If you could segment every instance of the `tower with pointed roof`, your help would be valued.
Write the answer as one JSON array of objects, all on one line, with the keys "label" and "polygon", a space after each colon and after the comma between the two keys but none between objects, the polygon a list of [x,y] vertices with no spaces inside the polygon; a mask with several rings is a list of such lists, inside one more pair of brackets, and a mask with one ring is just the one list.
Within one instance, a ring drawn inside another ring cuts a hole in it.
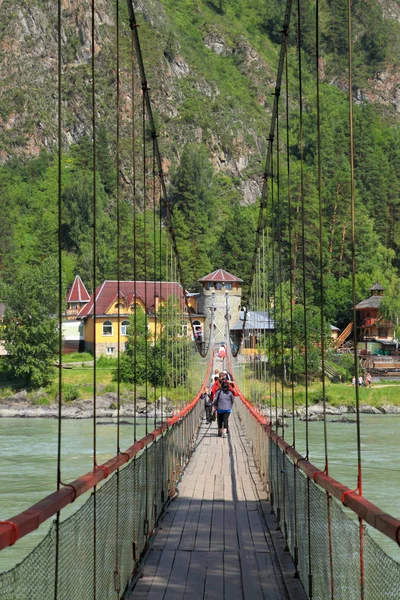
[{"label": "tower with pointed roof", "polygon": [[75,320],[78,314],[89,301],[90,297],[82,280],[79,275],[76,275],[73,283],[67,295],[66,299],[67,307],[65,313],[67,320]]},{"label": "tower with pointed roof", "polygon": [[214,329],[214,340],[216,343],[227,342],[227,316],[231,325],[239,319],[240,313],[242,294],[242,290],[241,286],[242,280],[236,276],[222,269],[218,269],[198,280],[201,286],[201,290],[198,301],[199,305],[198,312],[205,314],[205,334],[207,337],[213,321]]}]

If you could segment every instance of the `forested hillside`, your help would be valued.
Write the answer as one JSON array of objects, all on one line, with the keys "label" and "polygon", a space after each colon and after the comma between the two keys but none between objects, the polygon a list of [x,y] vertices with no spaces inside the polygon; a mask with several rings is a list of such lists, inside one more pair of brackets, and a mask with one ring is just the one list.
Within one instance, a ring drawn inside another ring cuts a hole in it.
[{"label": "forested hillside", "polygon": [[[275,80],[284,7],[280,0],[141,0],[134,3],[155,113],[186,283],[193,289],[198,278],[220,266],[247,280],[253,251]],[[2,215],[0,222],[0,273],[3,284],[11,284],[25,265],[36,266],[49,256],[57,256],[57,17],[55,4],[49,0],[1,0],[0,5],[0,192]],[[358,295],[363,298],[377,278],[392,293],[398,287],[400,195],[400,12],[394,0],[354,0],[354,113]],[[350,185],[347,62],[347,3],[342,0],[326,0],[321,3],[320,32],[321,122],[324,219],[324,260],[327,280],[326,317],[341,328],[350,317]],[[90,3],[86,0],[64,0],[63,7],[62,51],[63,59],[62,102],[62,237],[64,284],[69,285],[78,271],[90,290],[92,286],[93,153]],[[96,140],[98,228],[97,241],[98,263],[97,281],[117,278],[116,205],[117,186],[121,195],[121,278],[133,278],[133,216],[132,211],[130,38],[126,2],[120,2],[122,26],[121,45],[120,169],[117,177],[116,134],[115,2],[96,2]],[[304,95],[304,161],[306,212],[306,264],[310,303],[317,304],[318,258],[315,248],[318,216],[315,65],[315,4],[310,0],[302,0],[303,91]],[[295,251],[301,244],[300,204],[299,99],[297,10],[294,6],[289,39],[289,153],[291,164],[292,237]],[[152,253],[164,231],[156,222],[157,242],[153,244],[153,216],[142,207],[150,204],[138,179],[137,242],[137,278],[143,278],[144,253],[147,252],[147,277],[154,277]],[[287,281],[289,264],[286,200],[282,191],[281,231],[273,233],[283,241],[283,278]],[[286,147],[281,143],[281,190],[286,190]],[[141,99],[139,93],[135,105],[139,136]],[[143,240],[143,223],[146,218],[148,240]],[[137,169],[142,170],[139,141]],[[301,269],[300,258],[295,257],[295,267]],[[282,128],[285,99],[282,95]]]}]

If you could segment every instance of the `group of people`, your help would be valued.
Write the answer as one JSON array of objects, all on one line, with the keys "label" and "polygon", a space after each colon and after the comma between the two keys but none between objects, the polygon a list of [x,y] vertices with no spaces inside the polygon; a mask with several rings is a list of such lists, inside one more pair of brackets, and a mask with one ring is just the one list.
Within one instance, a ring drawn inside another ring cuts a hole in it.
[{"label": "group of people", "polygon": [[218,372],[217,368],[214,372],[212,384],[210,390],[210,386],[205,386],[204,390],[201,397],[204,402],[207,423],[211,423],[216,417],[218,422],[218,437],[225,437],[229,431],[228,426],[229,416],[233,407],[234,399],[238,394],[234,385],[232,375],[227,371]]},{"label": "group of people", "polygon": [[[358,386],[361,387],[371,387],[372,383],[372,377],[370,373],[368,371],[365,378],[365,383],[362,375],[358,375]],[[356,379],[353,375],[352,382],[353,387],[355,387],[356,383]]]}]

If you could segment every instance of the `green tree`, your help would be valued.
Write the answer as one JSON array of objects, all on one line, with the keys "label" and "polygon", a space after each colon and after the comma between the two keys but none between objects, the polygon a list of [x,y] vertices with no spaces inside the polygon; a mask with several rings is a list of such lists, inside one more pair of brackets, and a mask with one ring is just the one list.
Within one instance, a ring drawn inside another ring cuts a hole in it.
[{"label": "green tree", "polygon": [[[126,344],[126,350],[121,354],[120,361],[120,380],[129,383],[143,384],[147,381],[151,380],[152,368],[152,358],[150,337],[150,333],[147,327],[146,316],[142,309],[137,308],[135,314],[130,317],[127,333],[128,340]],[[114,379],[118,380],[118,370],[114,375]]]},{"label": "green tree", "polygon": [[208,151],[204,145],[192,144],[187,144],[183,150],[180,164],[172,181],[173,187],[171,198],[173,206],[174,225],[177,236],[178,245],[182,260],[186,285],[192,285],[204,274],[210,271],[212,266],[209,255],[209,242],[212,225],[215,214],[215,199],[212,195],[211,189],[213,170]]},{"label": "green tree", "polygon": [[47,384],[51,381],[53,374],[52,364],[57,351],[59,338],[58,321],[56,317],[58,302],[58,281],[57,262],[52,259],[47,259],[37,265],[27,265],[16,273],[14,282],[4,287],[3,296],[6,303],[6,309],[3,332],[4,344],[8,354],[6,363],[8,371],[12,377],[23,380],[28,386],[39,387]]}]

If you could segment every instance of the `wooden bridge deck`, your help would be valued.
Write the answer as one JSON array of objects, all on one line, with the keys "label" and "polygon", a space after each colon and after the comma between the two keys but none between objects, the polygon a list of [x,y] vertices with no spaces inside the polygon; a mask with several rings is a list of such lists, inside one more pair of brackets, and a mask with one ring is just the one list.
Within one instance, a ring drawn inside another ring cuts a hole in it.
[{"label": "wooden bridge deck", "polygon": [[126,593],[125,600],[261,600],[265,599],[278,600],[286,599],[303,600],[306,596],[299,580],[293,577],[294,568],[289,554],[284,552],[284,543],[282,535],[277,529],[277,525],[253,461],[250,447],[233,412],[230,418],[230,435],[225,439],[217,438],[217,424],[201,425],[196,449],[179,485],[179,497],[171,503],[147,557],[142,576],[132,591]]}]

